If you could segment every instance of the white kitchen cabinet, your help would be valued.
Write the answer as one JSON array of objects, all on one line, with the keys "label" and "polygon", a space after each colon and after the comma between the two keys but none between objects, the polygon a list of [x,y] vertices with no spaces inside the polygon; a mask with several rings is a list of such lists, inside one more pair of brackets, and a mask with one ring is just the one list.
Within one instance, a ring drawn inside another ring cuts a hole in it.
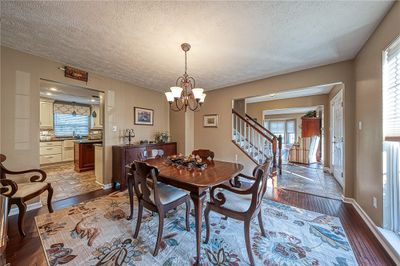
[{"label": "white kitchen cabinet", "polygon": [[42,100],[41,98],[40,103],[40,128],[43,129],[52,129],[53,127],[53,102],[48,100]]},{"label": "white kitchen cabinet", "polygon": [[45,164],[62,162],[62,141],[50,141],[48,142],[41,142],[40,145],[40,164]]},{"label": "white kitchen cabinet", "polygon": [[[103,125],[102,124],[102,113],[101,109],[99,105],[92,105],[91,112],[91,117],[90,115],[91,123],[91,129],[102,129]],[[96,114],[96,117],[93,117],[93,112],[97,113]]]},{"label": "white kitchen cabinet", "polygon": [[103,146],[98,144],[95,144],[95,174],[97,183],[103,184]]},{"label": "white kitchen cabinet", "polygon": [[62,153],[62,161],[66,162],[67,161],[73,161],[74,159],[74,140],[64,140],[63,143],[62,148],[63,146]]}]

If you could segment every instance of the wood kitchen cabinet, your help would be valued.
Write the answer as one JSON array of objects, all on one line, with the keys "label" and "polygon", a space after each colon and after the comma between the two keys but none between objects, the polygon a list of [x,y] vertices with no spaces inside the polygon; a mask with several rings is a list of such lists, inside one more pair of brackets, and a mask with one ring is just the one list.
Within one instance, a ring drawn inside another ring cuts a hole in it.
[{"label": "wood kitchen cabinet", "polygon": [[85,141],[81,142],[77,141],[74,146],[74,159],[75,171],[80,172],[86,171],[93,170],[95,165],[95,149],[93,144],[99,143],[103,143],[100,141],[96,142],[92,141]]}]

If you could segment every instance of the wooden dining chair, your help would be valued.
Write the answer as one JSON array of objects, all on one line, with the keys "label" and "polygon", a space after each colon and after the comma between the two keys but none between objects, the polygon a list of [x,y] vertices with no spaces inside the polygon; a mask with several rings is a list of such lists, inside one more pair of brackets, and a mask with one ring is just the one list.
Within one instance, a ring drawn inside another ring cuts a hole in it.
[{"label": "wooden dining chair", "polygon": [[241,174],[240,175],[241,177],[253,181],[251,187],[242,190],[240,187],[233,187],[226,184],[222,184],[211,188],[210,193],[210,202],[208,202],[205,211],[206,233],[205,243],[208,243],[210,234],[209,212],[213,211],[230,218],[243,221],[244,225],[245,242],[248,255],[251,265],[255,265],[251,249],[250,238],[250,222],[257,214],[262,236],[266,236],[262,220],[262,209],[261,211],[262,200],[265,194],[267,186],[267,180],[270,173],[272,158],[270,158],[262,165],[257,166],[253,172],[255,176],[251,177]]},{"label": "wooden dining chair", "polygon": [[169,211],[185,203],[186,207],[186,230],[190,231],[189,224],[190,200],[188,192],[162,183],[157,181],[157,178],[159,173],[158,169],[143,162],[135,161],[132,165],[133,180],[135,193],[138,199],[138,215],[135,232],[134,233],[134,238],[137,238],[140,229],[142,217],[143,207],[151,211],[159,214],[159,221],[158,234],[153,256],[157,256],[160,247],[163,231],[165,214]]},{"label": "wooden dining chair", "polygon": [[155,158],[161,158],[165,156],[165,153],[163,149],[154,149],[146,150],[146,149],[140,152],[139,151],[138,157],[139,161],[144,161],[148,159]]},{"label": "wooden dining chair", "polygon": [[213,160],[215,155],[213,151],[206,149],[197,149],[192,151],[192,155],[197,155],[203,160]]},{"label": "wooden dining chair", "polygon": [[[12,205],[15,204],[17,205],[19,210],[18,223],[18,227],[20,235],[24,237],[26,235],[24,229],[24,218],[27,208],[26,202],[38,196],[47,190],[48,192],[47,203],[49,212],[52,213],[53,209],[51,203],[53,192],[52,187],[50,183],[44,182],[47,177],[46,173],[42,170],[38,169],[34,169],[19,171],[12,171],[7,169],[2,163],[6,160],[6,156],[0,153],[0,182],[2,186],[11,186],[15,193],[11,194],[7,193],[1,193],[5,196],[9,197],[8,213],[10,210]],[[30,176],[29,182],[19,183],[18,184],[12,180],[7,178],[8,175],[18,175],[27,174],[29,173],[36,173],[36,175]]]}]

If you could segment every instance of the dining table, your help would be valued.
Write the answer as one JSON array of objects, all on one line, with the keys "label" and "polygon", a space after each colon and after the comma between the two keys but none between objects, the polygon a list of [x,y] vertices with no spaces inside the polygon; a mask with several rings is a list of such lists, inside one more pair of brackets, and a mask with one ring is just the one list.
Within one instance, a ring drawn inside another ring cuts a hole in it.
[{"label": "dining table", "polygon": [[[148,159],[145,162],[159,169],[158,181],[159,181],[172,186],[183,189],[189,192],[194,205],[195,228],[196,240],[196,265],[200,265],[201,257],[201,240],[202,218],[202,207],[204,198],[207,190],[211,187],[227,182],[240,173],[243,169],[243,165],[236,163],[214,160],[207,160],[203,161],[208,165],[205,169],[200,169],[194,168],[190,169],[183,167],[174,165],[166,162],[166,158],[158,158],[154,159]],[[130,193],[130,198],[133,199],[133,191],[131,188]]]}]

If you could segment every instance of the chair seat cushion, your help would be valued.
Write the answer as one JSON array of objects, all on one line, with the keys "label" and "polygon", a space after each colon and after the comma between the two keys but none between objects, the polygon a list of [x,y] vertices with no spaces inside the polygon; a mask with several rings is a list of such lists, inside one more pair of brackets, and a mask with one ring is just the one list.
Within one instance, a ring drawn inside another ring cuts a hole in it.
[{"label": "chair seat cushion", "polygon": [[217,192],[217,190],[215,194],[216,196],[218,192],[222,192],[224,195],[226,200],[222,207],[233,211],[242,212],[246,212],[249,208],[251,204],[252,196],[252,194],[246,194],[244,195],[235,193],[227,190],[222,189]]},{"label": "chair seat cushion", "polygon": [[[163,205],[168,204],[177,200],[189,194],[185,191],[175,187],[159,182],[158,184],[157,184],[159,195],[160,201]],[[151,194],[150,198],[154,201],[153,191],[151,191],[152,196]]]},{"label": "chair seat cushion", "polygon": [[16,193],[11,197],[13,198],[22,198],[32,194],[44,188],[49,184],[45,182],[30,182],[28,183],[18,183],[18,189]]}]

